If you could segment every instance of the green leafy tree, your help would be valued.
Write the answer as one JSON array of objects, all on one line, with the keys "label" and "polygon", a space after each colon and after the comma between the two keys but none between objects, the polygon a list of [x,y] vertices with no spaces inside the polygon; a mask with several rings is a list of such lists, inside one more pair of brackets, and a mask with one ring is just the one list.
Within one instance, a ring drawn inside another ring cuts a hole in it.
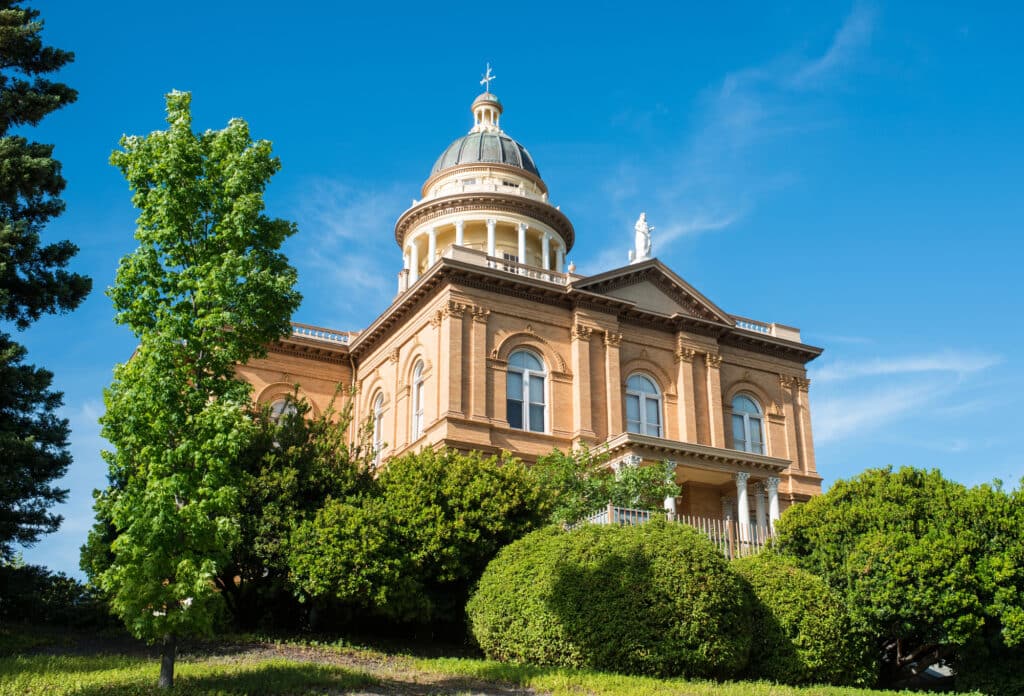
[{"label": "green leafy tree", "polygon": [[778,551],[794,558],[798,565],[821,577],[842,594],[856,631],[876,641],[883,667],[882,682],[892,683],[921,672],[930,665],[945,662],[957,668],[963,650],[988,636],[997,636],[1005,647],[1020,643],[1015,627],[1022,600],[1021,570],[1012,556],[1012,537],[1021,535],[1007,516],[1012,509],[1007,494],[997,487],[983,486],[969,489],[944,478],[938,471],[871,469],[852,479],[838,482],[824,495],[788,510],[777,525]]},{"label": "green leafy tree", "polygon": [[249,414],[250,386],[235,377],[235,365],[265,353],[265,345],[289,332],[289,318],[301,299],[293,287],[297,275],[278,248],[294,230],[294,224],[264,215],[263,190],[280,165],[267,141],[252,141],[246,122],[234,118],[223,131],[192,132],[189,94],[174,92],[166,98],[168,129],[143,137],[125,136],[110,160],[126,177],[138,209],[137,250],[122,259],[110,294],[118,323],[128,326],[140,340],[133,359],[116,367],[114,381],[105,392],[106,412],[101,420],[103,435],[115,449],[105,453],[111,481],[123,484],[97,496],[97,514],[115,528],[111,562],[99,575],[99,584],[110,595],[112,608],[135,636],[164,643],[159,686],[172,686],[177,637],[210,631],[221,603],[214,581],[239,539],[238,459],[252,441],[256,428]]},{"label": "green leafy tree", "polygon": [[478,453],[437,452],[427,450],[390,460],[373,489],[363,496],[329,501],[314,519],[299,526],[292,538],[289,563],[298,589],[309,598],[328,598],[371,609],[401,621],[461,622],[468,591],[500,548],[543,524],[548,515],[548,497],[521,462],[511,459],[485,458]]},{"label": "green leafy tree", "polygon": [[320,415],[312,415],[308,402],[294,394],[280,415],[275,417],[267,406],[253,408],[254,436],[239,458],[238,484],[240,495],[238,526],[240,539],[233,549],[230,563],[220,569],[216,582],[237,626],[248,631],[258,626],[294,628],[302,613],[295,604],[294,592],[289,578],[288,541],[295,528],[313,517],[328,500],[359,496],[374,486],[372,449],[369,445],[370,431],[363,427],[355,444],[349,442],[354,402],[347,398],[339,410],[334,405],[338,395]]},{"label": "green leafy tree", "polygon": [[610,503],[617,506],[656,510],[661,509],[665,498],[679,495],[680,490],[664,466],[623,467],[616,473],[608,464],[608,457],[584,447],[567,453],[556,450],[539,458],[531,468],[531,473],[551,498],[551,523],[572,524]]},{"label": "green leafy tree", "polygon": [[[89,278],[65,270],[78,248],[68,240],[43,245],[40,234],[46,223],[63,211],[65,205],[59,197],[65,186],[59,162],[53,158],[53,145],[33,142],[11,130],[38,124],[46,115],[76,100],[77,92],[66,85],[45,78],[73,60],[73,53],[43,45],[39,12],[5,0],[0,0],[0,320],[12,322],[21,331],[45,314],[66,312],[76,308],[92,287]],[[54,415],[62,403],[62,394],[51,389],[53,374],[24,362],[27,351],[5,333],[0,333],[0,559],[11,558],[14,544],[30,545],[42,534],[56,531],[62,518],[47,511],[53,504],[63,502],[68,492],[50,484],[64,474],[72,458],[67,451],[69,430],[67,421]]]}]

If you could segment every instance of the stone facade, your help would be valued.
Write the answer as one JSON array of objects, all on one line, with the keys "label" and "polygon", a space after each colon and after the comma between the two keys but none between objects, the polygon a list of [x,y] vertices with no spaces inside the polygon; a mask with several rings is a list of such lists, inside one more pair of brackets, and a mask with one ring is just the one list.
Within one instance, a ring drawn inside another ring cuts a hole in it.
[{"label": "stone facade", "polygon": [[801,342],[799,329],[737,317],[720,309],[657,259],[638,255],[631,264],[590,277],[563,269],[576,235],[568,218],[548,202],[548,192],[526,150],[497,127],[501,103],[489,92],[473,102],[474,125],[470,135],[446,148],[417,201],[397,220],[396,237],[403,259],[395,302],[365,330],[348,333],[297,325],[293,335],[271,347],[268,357],[239,367],[240,374],[254,384],[257,400],[272,404],[297,386],[316,410],[324,409],[339,385],[356,388],[356,422],[373,421],[382,459],[426,447],[447,447],[496,453],[507,450],[529,462],[554,448],[566,450],[582,444],[608,451],[612,462],[674,463],[673,474],[682,487],[680,499],[665,502],[679,514],[764,521],[788,505],[820,493],[820,478],[816,472],[805,365],[822,351]]}]

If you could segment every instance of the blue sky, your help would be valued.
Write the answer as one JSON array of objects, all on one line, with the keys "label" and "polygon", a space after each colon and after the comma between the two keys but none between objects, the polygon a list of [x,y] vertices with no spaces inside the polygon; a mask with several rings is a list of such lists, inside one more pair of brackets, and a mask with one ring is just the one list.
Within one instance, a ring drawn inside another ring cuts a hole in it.
[{"label": "blue sky", "polygon": [[268,2],[72,3],[36,2],[46,21],[45,39],[78,57],[59,77],[80,91],[79,101],[25,134],[54,144],[68,180],[66,213],[47,228],[48,239],[71,239],[82,248],[74,268],[94,277],[95,291],[75,314],[45,319],[16,338],[29,346],[31,360],[52,370],[65,398],[75,460],[63,484],[71,489],[62,530],[24,552],[26,560],[77,574],[78,550],[92,521],[91,491],[106,482],[97,420],[113,365],[129,357],[135,340],[115,324],[106,295],[119,258],[133,249],[134,214],[125,182],[106,160],[122,134],[144,134],[163,127],[163,94],[173,89],[192,91],[195,127],[220,128],[235,115],[247,119],[255,137],[272,140],[284,166],[267,191],[269,213],[298,221],[299,233],[286,244],[305,299],[294,320],[341,329],[363,328],[390,302],[401,261],[392,228],[449,142],[470,128],[469,110],[486,60],[495,67],[493,89],[505,105],[502,127],[531,151],[556,202],[575,224],[578,242],[569,256],[586,275],[624,263],[640,210],[655,224],[654,253],[728,312],[802,327],[804,340],[827,349],[809,368],[817,462],[826,484],[875,465],[937,467],[968,485],[999,478],[1014,486],[1024,472],[1014,422],[1024,410],[1023,294],[1019,286],[1024,210],[1024,98],[1019,6],[998,11],[923,3],[692,3],[519,3],[502,4],[303,3],[290,7]]}]

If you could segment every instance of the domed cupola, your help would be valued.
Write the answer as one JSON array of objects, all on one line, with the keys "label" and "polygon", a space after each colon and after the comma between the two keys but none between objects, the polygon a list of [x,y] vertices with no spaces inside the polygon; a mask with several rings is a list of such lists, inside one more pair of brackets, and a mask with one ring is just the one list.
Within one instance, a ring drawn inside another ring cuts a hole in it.
[{"label": "domed cupola", "polygon": [[452,142],[436,161],[417,201],[398,219],[395,231],[396,241],[403,251],[405,281],[400,281],[400,290],[410,286],[442,256],[527,275],[539,274],[555,282],[560,281],[566,255],[574,244],[574,229],[567,217],[548,201],[548,190],[531,155],[523,145],[504,133],[499,122],[504,109],[499,99],[488,89],[493,78],[489,68],[482,82],[486,90],[472,102],[473,126],[468,133]]}]

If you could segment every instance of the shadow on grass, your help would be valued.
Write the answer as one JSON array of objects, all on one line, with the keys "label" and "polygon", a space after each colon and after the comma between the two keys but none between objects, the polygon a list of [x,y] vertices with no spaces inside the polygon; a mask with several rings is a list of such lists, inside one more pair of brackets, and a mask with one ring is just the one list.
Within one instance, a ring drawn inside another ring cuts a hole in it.
[{"label": "shadow on grass", "polygon": [[[212,667],[207,665],[181,665],[176,675],[173,693],[177,696],[247,696],[297,694],[325,691],[340,693],[379,684],[378,680],[368,675],[332,666],[288,663],[281,661],[262,664]],[[150,670],[144,678],[137,674],[124,681],[81,687],[74,690],[75,696],[113,696],[123,694],[141,695],[150,694],[162,696],[167,693],[156,688],[156,670]]]}]

